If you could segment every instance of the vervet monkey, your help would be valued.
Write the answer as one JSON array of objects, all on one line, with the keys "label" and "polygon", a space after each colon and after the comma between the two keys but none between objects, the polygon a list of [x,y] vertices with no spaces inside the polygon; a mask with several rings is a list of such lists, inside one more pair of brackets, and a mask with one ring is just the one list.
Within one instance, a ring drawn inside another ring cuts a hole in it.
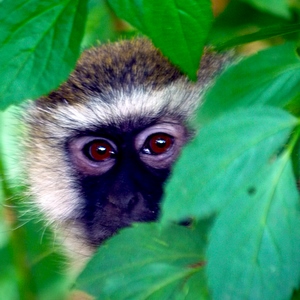
[{"label": "vervet monkey", "polygon": [[69,79],[56,90],[30,104],[24,115],[27,132],[25,149],[26,169],[30,194],[35,204],[58,233],[74,259],[89,257],[97,246],[120,229],[133,223],[153,221],[157,219],[165,181],[169,176],[174,162],[191,136],[188,121],[201,101],[204,88],[222,64],[222,59],[216,60],[212,54],[204,54],[197,82],[192,82],[144,37],[131,40],[112,43],[84,51]]}]

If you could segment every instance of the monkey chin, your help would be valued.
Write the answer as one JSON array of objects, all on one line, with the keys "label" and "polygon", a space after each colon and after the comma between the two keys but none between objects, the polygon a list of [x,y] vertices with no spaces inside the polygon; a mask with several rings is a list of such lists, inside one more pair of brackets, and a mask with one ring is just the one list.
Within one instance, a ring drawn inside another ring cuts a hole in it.
[{"label": "monkey chin", "polygon": [[76,276],[82,271],[87,263],[95,253],[99,247],[105,243],[111,237],[118,234],[122,229],[130,227],[134,223],[152,222],[157,220],[159,211],[158,209],[156,210],[149,210],[142,215],[144,216],[129,216],[123,213],[122,216],[116,217],[111,220],[110,225],[106,225],[105,219],[100,218],[97,220],[89,227],[83,226],[83,222],[76,220],[66,221],[62,224],[59,224],[59,235],[62,240],[63,246],[63,250],[68,258],[68,270]]}]

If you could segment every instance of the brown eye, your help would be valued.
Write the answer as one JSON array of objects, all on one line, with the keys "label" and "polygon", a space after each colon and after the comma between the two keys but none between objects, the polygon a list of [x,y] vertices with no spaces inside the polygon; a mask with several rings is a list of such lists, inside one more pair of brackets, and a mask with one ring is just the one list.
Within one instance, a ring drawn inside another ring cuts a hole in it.
[{"label": "brown eye", "polygon": [[116,153],[114,149],[108,141],[104,140],[95,140],[86,145],[84,151],[87,157],[94,161],[98,162],[105,161],[107,160],[115,157]]},{"label": "brown eye", "polygon": [[167,134],[163,133],[157,133],[152,135],[147,139],[143,152],[147,154],[158,155],[162,154],[166,152],[172,147],[173,143],[173,137]]}]

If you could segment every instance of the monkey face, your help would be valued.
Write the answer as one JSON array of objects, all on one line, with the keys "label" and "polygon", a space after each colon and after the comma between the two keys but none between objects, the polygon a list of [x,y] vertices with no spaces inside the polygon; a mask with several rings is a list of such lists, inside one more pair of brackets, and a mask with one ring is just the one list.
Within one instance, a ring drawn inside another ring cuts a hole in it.
[{"label": "monkey face", "polygon": [[[136,222],[152,221],[158,218],[160,201],[163,194],[163,186],[170,173],[173,164],[189,136],[185,126],[198,105],[202,94],[202,85],[206,84],[208,76],[202,74],[202,84],[192,82],[174,66],[147,39],[137,39],[130,41],[123,41],[93,48],[83,53],[70,77],[56,90],[29,104],[24,116],[27,134],[24,144],[26,151],[26,165],[25,169],[30,193],[34,204],[53,227],[62,239],[66,249],[80,258],[88,257],[99,244],[122,228]],[[214,61],[207,59],[205,64],[211,66]]]},{"label": "monkey face", "polygon": [[163,193],[163,185],[169,174],[172,164],[178,156],[181,148],[186,141],[187,133],[183,126],[175,122],[160,122],[146,127],[132,126],[129,132],[127,126],[123,126],[102,128],[94,132],[77,135],[70,140],[66,148],[70,156],[70,162],[75,171],[74,175],[83,203],[78,214],[78,222],[84,227],[87,243],[92,246],[96,246],[122,228],[128,226],[134,222],[144,222],[156,220],[159,212],[159,203]]}]

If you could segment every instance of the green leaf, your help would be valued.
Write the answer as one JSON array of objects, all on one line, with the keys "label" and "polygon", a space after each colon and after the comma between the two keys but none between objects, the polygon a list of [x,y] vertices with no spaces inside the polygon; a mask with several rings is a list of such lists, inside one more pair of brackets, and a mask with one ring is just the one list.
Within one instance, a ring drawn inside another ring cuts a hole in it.
[{"label": "green leaf", "polygon": [[294,115],[295,116],[299,117],[300,115],[300,94],[297,95],[297,96],[292,99],[285,105],[284,109],[288,111]]},{"label": "green leaf", "polygon": [[0,280],[0,299],[17,299],[15,300],[21,299],[20,295],[19,294],[18,279],[18,275],[12,264],[12,259],[11,250],[8,244],[5,248],[2,244],[1,245],[0,246],[0,263],[1,267]]},{"label": "green leaf", "polygon": [[198,299],[207,299],[206,281],[203,270],[204,248],[206,241],[205,235],[210,222],[203,222],[189,228],[175,225],[163,228],[158,224],[135,224],[133,228],[124,229],[116,236],[107,241],[98,251],[87,267],[79,277],[76,288],[82,289],[95,296],[99,299],[116,299],[120,300],[127,299],[133,300],[150,299],[196,299],[191,297],[196,294]]},{"label": "green leaf", "polygon": [[[119,17],[124,19],[151,38],[153,42],[174,64],[179,66],[182,70],[188,74],[191,79],[196,79],[197,70],[199,69],[200,59],[207,36],[212,23],[212,19],[211,4],[209,0],[177,0],[155,1],[128,0],[120,1],[108,0],[109,3]],[[195,44],[195,36],[197,41]]]},{"label": "green leaf", "polygon": [[[64,299],[69,291],[71,284],[70,274],[66,273],[66,268],[67,260],[59,246],[55,240],[55,236],[45,224],[33,219],[25,224],[23,219],[19,217],[19,222],[23,225],[14,236],[15,240],[13,244],[15,254],[24,258],[29,271],[27,280],[30,282],[34,289],[37,298],[41,300]],[[33,209],[32,207],[25,206],[18,210],[24,211],[24,208]],[[19,253],[21,249],[24,253]],[[26,218],[30,217],[27,213]]]},{"label": "green leaf", "polygon": [[299,123],[297,119],[281,109],[269,107],[254,107],[246,109],[241,109],[225,115],[202,128],[194,141],[185,148],[178,162],[175,166],[172,178],[166,187],[166,196],[162,206],[162,219],[179,221],[193,215],[199,218],[216,213],[228,202],[237,190],[249,188],[249,182],[262,166],[268,162],[285,144],[295,126]]},{"label": "green leaf", "polygon": [[[4,201],[5,199],[5,194],[3,182],[2,165],[0,160],[0,264],[1,268],[0,277],[0,299],[14,299],[19,300],[18,275],[12,263],[13,260],[11,248],[9,243],[9,239],[10,229],[7,223],[6,217],[4,209],[5,205]],[[0,142],[0,154],[1,152],[1,140]]]},{"label": "green leaf", "polygon": [[7,197],[6,192],[7,187],[6,186],[4,171],[3,158],[4,157],[3,150],[5,139],[3,139],[3,133],[5,128],[4,123],[3,113],[0,111],[0,264],[1,268],[0,277],[0,299],[19,299],[18,275],[12,263],[13,260],[11,248],[9,241],[11,231],[8,225],[7,211],[7,207],[5,201]]},{"label": "green leaf", "polygon": [[231,199],[220,213],[212,230],[207,254],[208,262],[208,276],[214,299],[270,299],[274,300],[285,299],[290,299],[294,289],[298,286],[300,279],[300,217],[299,194],[297,190],[290,157],[290,153],[285,151],[277,159],[271,160],[258,170],[257,174],[251,178],[249,177],[248,190],[244,184],[236,194],[232,195]]},{"label": "green leaf", "polygon": [[300,23],[296,23],[298,24],[284,24],[269,26],[252,33],[240,36],[235,37],[224,42],[218,43],[212,43],[217,51],[221,51],[225,49],[235,47],[235,46],[259,40],[266,39],[278,36],[291,34],[300,32]]},{"label": "green leaf", "polygon": [[[7,168],[5,161],[7,157],[7,153],[5,149],[8,139],[7,137],[12,133],[7,127],[7,112],[0,112],[0,249],[6,247],[9,241],[9,233],[10,235],[9,228],[7,222],[5,213],[6,208],[5,203],[7,196]],[[1,267],[1,262],[0,265]]]},{"label": "green leaf", "polygon": [[58,86],[67,76],[74,66],[79,54],[80,44],[83,34],[86,15],[86,0],[79,1],[63,0],[15,0],[13,1],[5,0],[0,2],[0,109],[4,109],[7,105],[18,103],[27,98],[35,98],[50,91]]},{"label": "green leaf", "polygon": [[218,79],[213,87],[208,92],[206,96],[206,100],[200,110],[198,116],[199,122],[204,123],[229,110],[238,107],[247,107],[253,105],[263,105],[267,104],[272,106],[283,107],[291,100],[300,93],[300,60],[296,51],[296,46],[292,43],[288,43],[283,45],[270,48],[243,60],[227,69]]},{"label": "green leaf", "polygon": [[108,6],[106,1],[102,0],[88,0],[88,10],[89,10],[87,18],[86,28],[83,40],[81,46],[84,48],[86,48],[96,44],[98,41],[104,42],[108,40],[116,40],[116,32],[114,31],[114,27],[112,15],[111,11]]},{"label": "green leaf", "polygon": [[22,175],[24,175],[22,171],[22,165],[17,158],[19,154],[20,149],[16,149],[16,146],[19,145],[19,137],[23,134],[22,129],[20,113],[20,109],[14,106],[12,106],[4,111],[0,111],[0,169],[1,167],[0,175],[0,179],[2,179],[4,185],[8,185],[14,187],[14,192],[18,192],[23,184],[23,180]]},{"label": "green leaf", "polygon": [[230,39],[234,39],[238,36],[244,35],[248,33],[256,31],[259,27],[260,29],[267,28],[275,24],[282,24],[283,20],[280,18],[257,10],[245,2],[241,1],[229,1],[229,2],[225,9],[214,21],[212,29],[209,35],[209,42],[214,45],[219,44]]},{"label": "green leaf", "polygon": [[291,13],[289,9],[289,5],[287,0],[262,0],[264,1],[258,0],[242,0],[252,5],[258,9],[287,19],[291,18]]}]

